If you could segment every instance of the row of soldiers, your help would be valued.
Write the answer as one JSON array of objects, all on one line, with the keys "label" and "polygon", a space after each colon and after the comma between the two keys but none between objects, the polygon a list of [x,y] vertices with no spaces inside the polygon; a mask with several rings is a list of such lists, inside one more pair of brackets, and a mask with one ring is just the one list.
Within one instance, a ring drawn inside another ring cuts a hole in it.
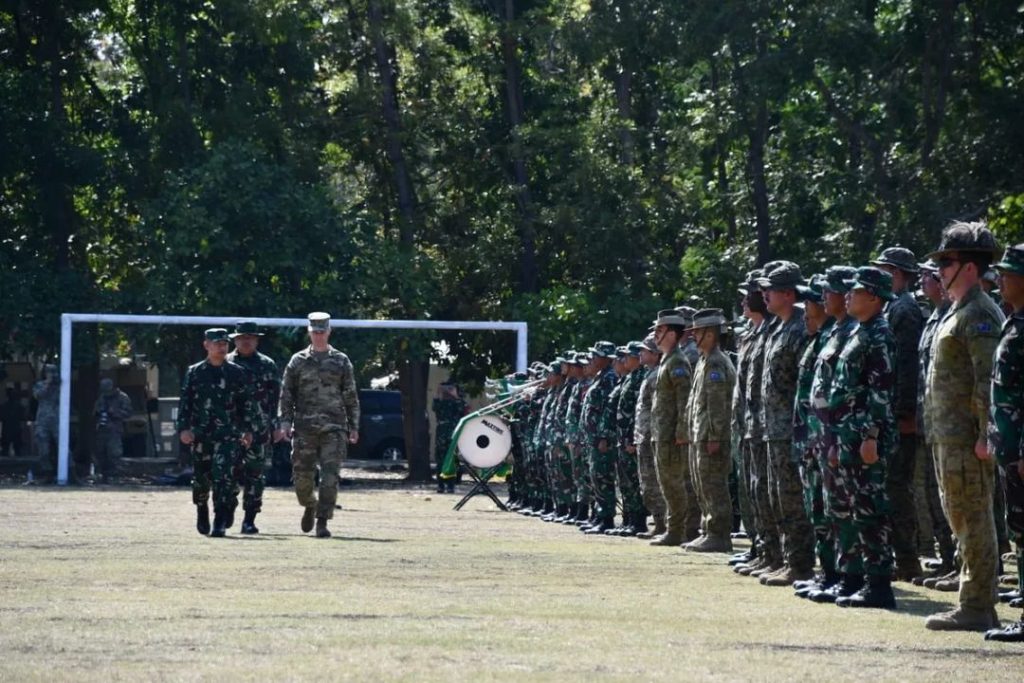
[{"label": "row of soldiers", "polygon": [[[721,347],[729,328],[722,310],[682,307],[660,311],[646,339],[620,346],[600,341],[586,352],[568,352],[531,370],[543,382],[530,384],[516,407],[514,468],[510,486],[513,507],[548,521],[578,525],[585,533],[647,537],[652,545],[681,547],[694,552],[731,552],[735,505],[752,546],[728,561],[735,571],[769,586],[792,586],[799,598],[846,607],[895,609],[894,579],[959,591],[957,608],[927,617],[927,629],[982,631],[992,640],[1024,641],[1024,620],[1001,629],[995,612],[1001,559],[996,528],[1007,525],[1015,543],[1018,573],[1024,569],[1024,293],[1024,245],[1012,246],[995,266],[1009,320],[981,283],[1000,252],[991,233],[983,223],[955,223],[944,231],[939,247],[920,264],[910,250],[893,246],[863,267],[833,266],[806,280],[795,263],[776,260],[749,274],[740,287],[744,320],[732,356]],[[926,319],[912,292],[917,279],[933,307]],[[920,535],[929,536],[923,554],[935,556],[930,576],[921,569]],[[1010,590],[1001,596],[1022,607],[1020,593]],[[615,525],[617,498],[621,500],[622,523]],[[736,478],[735,495],[730,495],[729,474]],[[927,534],[917,528],[921,509]]]}]

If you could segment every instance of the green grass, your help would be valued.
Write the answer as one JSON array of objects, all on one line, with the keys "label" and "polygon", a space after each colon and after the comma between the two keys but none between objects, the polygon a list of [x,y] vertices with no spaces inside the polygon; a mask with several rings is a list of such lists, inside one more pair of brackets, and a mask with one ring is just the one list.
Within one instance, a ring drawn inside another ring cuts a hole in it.
[{"label": "green grass", "polygon": [[[0,488],[0,680],[423,680],[779,680],[942,680],[965,674],[971,680],[1022,680],[1024,646],[985,643],[980,635],[926,632],[922,616],[951,605],[956,596],[898,584],[898,612],[854,611],[797,600],[786,588],[767,588],[729,572],[722,555],[699,556],[627,539],[585,537],[574,528],[498,512],[484,498],[475,498],[461,513],[450,510],[456,499],[413,489],[342,491],[332,539],[322,541],[298,532],[300,511],[290,491],[269,490],[257,537],[204,538],[195,533],[189,492],[181,489],[46,489]],[[1018,611],[999,607],[1003,620],[1017,619]]]}]

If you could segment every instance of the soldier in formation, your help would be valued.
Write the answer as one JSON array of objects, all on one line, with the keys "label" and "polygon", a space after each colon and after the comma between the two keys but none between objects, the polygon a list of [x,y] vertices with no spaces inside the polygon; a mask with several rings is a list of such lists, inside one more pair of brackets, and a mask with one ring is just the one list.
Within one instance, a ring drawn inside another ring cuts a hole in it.
[{"label": "soldier in formation", "polygon": [[94,406],[94,416],[96,431],[94,458],[95,471],[103,483],[119,474],[123,452],[124,421],[132,415],[132,406],[130,398],[126,393],[115,386],[112,379],[106,377],[100,381],[99,396]]}]

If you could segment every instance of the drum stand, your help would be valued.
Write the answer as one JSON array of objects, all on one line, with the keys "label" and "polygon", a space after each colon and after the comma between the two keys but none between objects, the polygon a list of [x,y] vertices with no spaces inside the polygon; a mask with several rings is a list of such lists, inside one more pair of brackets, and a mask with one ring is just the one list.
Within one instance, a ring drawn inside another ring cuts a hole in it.
[{"label": "drum stand", "polygon": [[485,494],[490,498],[500,510],[507,512],[508,508],[505,505],[497,496],[489,486],[489,482],[501,466],[479,470],[463,461],[463,466],[470,477],[474,481],[474,485],[470,491],[454,506],[454,510],[459,511],[474,495]]}]

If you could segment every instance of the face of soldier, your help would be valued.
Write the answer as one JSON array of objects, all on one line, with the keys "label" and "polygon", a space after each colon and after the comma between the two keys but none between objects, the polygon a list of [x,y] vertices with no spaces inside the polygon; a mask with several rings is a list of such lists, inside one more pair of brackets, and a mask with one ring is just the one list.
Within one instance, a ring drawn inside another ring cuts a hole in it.
[{"label": "face of soldier", "polygon": [[925,274],[921,281],[921,286],[922,290],[928,299],[935,303],[941,301],[945,294],[939,279],[931,274]]},{"label": "face of soldier", "polygon": [[814,334],[818,332],[825,321],[827,317],[826,309],[823,304],[811,301],[805,302],[805,325],[809,334]]},{"label": "face of soldier", "polygon": [[204,348],[207,353],[207,359],[212,362],[218,364],[224,361],[228,352],[228,344],[227,340],[217,341],[204,340]]},{"label": "face of soldier", "polygon": [[764,293],[767,310],[776,315],[784,315],[791,310],[795,301],[795,290],[789,289],[781,289],[777,290],[766,290]]},{"label": "face of soldier", "polygon": [[1024,276],[1006,272],[999,274],[1000,293],[1004,301],[1013,306],[1015,310],[1024,307]]},{"label": "face of soldier", "polygon": [[829,316],[839,319],[843,318],[847,315],[846,304],[846,298],[844,294],[830,291],[825,291],[825,310]]},{"label": "face of soldier", "polygon": [[854,289],[847,295],[847,308],[850,315],[859,321],[863,322],[869,320],[881,310],[881,299],[865,289]]},{"label": "face of soldier", "polygon": [[323,351],[327,349],[329,341],[330,330],[329,327],[326,331],[318,330],[309,330],[309,336],[313,349],[319,351]]},{"label": "face of soldier", "polygon": [[658,325],[654,332],[654,340],[660,350],[664,353],[670,352],[677,344],[678,340],[677,336],[674,332],[670,331],[668,327],[663,325]]},{"label": "face of soldier", "polygon": [[626,357],[625,364],[625,368],[627,373],[633,372],[635,370],[639,367],[641,362],[639,356],[631,356]]},{"label": "face of soldier", "polygon": [[892,276],[892,288],[894,293],[899,293],[908,287],[908,277],[905,272],[891,265],[886,264],[882,264],[876,267],[888,273]]},{"label": "face of soldier", "polygon": [[234,345],[239,354],[243,356],[250,356],[257,352],[259,337],[255,335],[239,335],[234,338]]},{"label": "face of soldier", "polygon": [[640,361],[645,365],[649,366],[653,366],[657,364],[659,359],[659,355],[647,349],[643,349],[641,352]]}]

